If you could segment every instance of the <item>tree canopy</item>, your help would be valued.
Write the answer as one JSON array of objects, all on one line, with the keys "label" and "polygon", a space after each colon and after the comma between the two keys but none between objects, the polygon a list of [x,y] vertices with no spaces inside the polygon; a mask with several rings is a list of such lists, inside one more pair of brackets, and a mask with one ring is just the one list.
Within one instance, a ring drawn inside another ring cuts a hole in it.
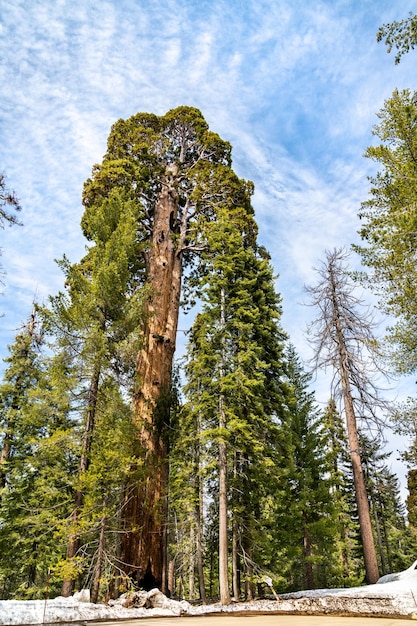
[{"label": "tree canopy", "polygon": [[395,90],[391,98],[387,100],[378,115],[380,122],[373,128],[373,133],[381,142],[366,149],[365,156],[379,165],[379,170],[375,176],[370,177],[370,198],[363,203],[359,215],[362,224],[359,233],[365,245],[352,246],[360,255],[368,275],[362,275],[362,279],[380,298],[381,307],[396,320],[389,333],[389,340],[395,351],[393,362],[397,370],[404,373],[417,371],[417,346],[415,330],[417,315],[417,300],[415,291],[417,258],[416,246],[417,228],[417,187],[415,183],[417,176],[417,93],[406,90],[401,91]]}]

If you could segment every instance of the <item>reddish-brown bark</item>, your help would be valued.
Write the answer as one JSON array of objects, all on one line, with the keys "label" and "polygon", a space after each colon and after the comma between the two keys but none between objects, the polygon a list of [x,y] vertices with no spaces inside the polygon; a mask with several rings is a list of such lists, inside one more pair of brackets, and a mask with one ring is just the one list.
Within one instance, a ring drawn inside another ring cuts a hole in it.
[{"label": "reddish-brown bark", "polygon": [[173,236],[172,225],[177,222],[178,200],[175,188],[176,171],[172,165],[167,170],[154,210],[152,237],[147,260],[149,295],[145,311],[143,346],[137,358],[138,391],[134,399],[134,417],[139,445],[143,452],[145,479],[128,487],[122,515],[124,527],[121,555],[126,573],[144,587],[159,586],[163,591],[167,591],[167,575],[166,550],[167,532],[166,523],[168,488],[168,458],[169,400],[171,388],[172,365],[175,348],[179,309],[182,271],[182,258],[178,239]]}]

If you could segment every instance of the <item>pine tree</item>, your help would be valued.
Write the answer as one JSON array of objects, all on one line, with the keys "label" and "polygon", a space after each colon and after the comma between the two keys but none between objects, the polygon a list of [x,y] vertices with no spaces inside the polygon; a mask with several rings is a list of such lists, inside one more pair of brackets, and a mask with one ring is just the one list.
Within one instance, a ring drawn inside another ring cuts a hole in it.
[{"label": "pine tree", "polygon": [[413,469],[408,471],[407,478],[407,486],[409,494],[406,501],[408,522],[413,528],[417,529],[417,469]]},{"label": "pine tree", "polygon": [[[3,484],[1,505],[0,548],[2,557],[0,567],[1,597],[42,597],[51,571],[62,556],[63,545],[58,538],[60,525],[68,514],[68,492],[74,465],[75,452],[71,436],[72,431],[68,400],[57,385],[63,365],[41,353],[43,337],[36,314],[34,311],[29,322],[17,336],[15,342],[11,347],[4,376],[5,381],[0,390],[3,420],[6,428],[3,440],[2,471]],[[57,589],[55,582],[51,579],[51,589]]]},{"label": "pine tree", "polygon": [[[186,392],[190,410],[198,417],[202,432],[200,436],[209,439],[218,459],[216,478],[218,486],[219,543],[223,542],[219,558],[220,599],[224,604],[230,601],[228,570],[230,552],[228,543],[229,527],[229,510],[233,516],[234,544],[240,547],[239,558],[243,566],[247,598],[253,595],[254,567],[257,563],[253,547],[259,543],[258,523],[260,495],[270,480],[278,426],[273,418],[280,412],[282,403],[281,374],[284,335],[278,324],[280,314],[279,299],[275,291],[269,260],[264,250],[258,248],[256,242],[256,225],[253,219],[248,197],[243,197],[240,207],[217,212],[217,222],[207,233],[208,250],[202,254],[202,267],[198,287],[203,303],[202,311],[198,314],[191,332],[186,370],[188,380]],[[234,595],[239,597],[239,589],[233,589]],[[237,560],[235,556],[234,567],[236,571]],[[236,586],[238,577],[234,576]]]},{"label": "pine tree", "polygon": [[[91,477],[97,470],[97,460],[92,464],[95,433],[98,426],[117,437],[119,433],[111,428],[112,420],[107,407],[117,406],[122,415],[126,415],[125,401],[121,398],[122,392],[131,393],[133,384],[134,356],[140,343],[138,330],[143,308],[141,301],[143,294],[137,289],[143,265],[141,257],[141,243],[136,230],[141,208],[118,190],[113,190],[83,225],[84,233],[93,244],[80,262],[71,265],[65,257],[60,263],[66,277],[66,292],[52,297],[49,309],[43,312],[50,334],[55,337],[56,354],[67,354],[72,360],[74,410],[79,414],[79,469],[74,485],[74,506],[68,529],[67,561],[62,568],[64,579],[62,595],[70,595],[81,566],[86,560],[81,558],[82,536],[88,534],[84,531],[82,518],[91,517],[90,513],[82,512],[86,504],[85,496],[92,494]],[[126,442],[132,441],[129,435],[129,419],[124,425]],[[96,494],[101,503],[106,499],[105,495]],[[90,512],[97,504],[90,504]]]},{"label": "pine tree", "polygon": [[335,540],[337,531],[333,498],[327,477],[328,466],[326,459],[323,431],[322,417],[315,402],[314,393],[308,389],[312,375],[305,372],[294,348],[290,345],[286,352],[286,371],[287,393],[286,410],[283,416],[281,438],[286,449],[283,455],[283,461],[289,469],[283,476],[288,486],[286,490],[285,507],[278,511],[279,520],[277,524],[282,535],[279,549],[281,564],[285,563],[285,568],[288,581],[293,588],[315,588],[319,582],[326,587],[331,579],[336,544]]},{"label": "pine tree", "polygon": [[[8,467],[11,458],[18,453],[18,449],[22,442],[19,437],[24,427],[22,420],[22,409],[28,402],[28,391],[35,385],[40,374],[37,360],[41,338],[37,331],[36,316],[34,311],[28,323],[24,326],[23,331],[16,336],[14,345],[10,347],[10,356],[5,359],[7,366],[5,374],[5,381],[1,390],[2,428],[3,434],[0,457],[0,488],[4,489],[7,485]],[[30,424],[25,426],[30,429]]]},{"label": "pine tree", "polygon": [[325,446],[326,460],[329,476],[328,480],[329,490],[332,496],[336,519],[337,534],[335,538],[335,558],[327,569],[331,570],[332,580],[331,586],[344,587],[359,585],[363,578],[363,573],[358,555],[360,551],[360,535],[357,517],[357,509],[354,494],[354,484],[348,449],[347,437],[342,418],[337,408],[335,400],[331,398],[328,403],[323,416],[322,429],[323,442]]},{"label": "pine tree", "polygon": [[[169,500],[170,504],[169,519],[169,567],[171,574],[168,587],[171,594],[184,595],[192,600],[195,596],[195,583],[197,579],[200,600],[205,604],[207,599],[203,557],[204,551],[203,506],[206,490],[204,484],[204,465],[206,457],[205,445],[201,438],[201,429],[198,419],[198,414],[183,405],[178,412],[178,418],[175,422],[176,435],[172,445],[170,457],[170,479]],[[180,586],[175,585],[177,579]]]},{"label": "pine tree", "polygon": [[382,574],[386,574],[405,569],[409,566],[407,547],[410,547],[410,539],[406,530],[405,509],[400,496],[399,480],[388,467],[387,462],[393,452],[382,452],[382,443],[378,439],[372,440],[362,433],[360,439],[365,476],[370,502],[371,513],[373,521],[379,560]]},{"label": "pine tree", "polygon": [[414,372],[417,368],[417,346],[415,330],[417,303],[415,290],[416,276],[416,254],[415,237],[417,189],[415,183],[417,172],[416,154],[417,150],[417,93],[406,90],[401,91],[395,90],[378,114],[379,122],[373,129],[373,134],[380,143],[369,147],[364,155],[378,165],[379,171],[371,178],[370,198],[363,203],[359,215],[362,224],[359,232],[364,244],[353,248],[361,255],[362,262],[367,269],[367,274],[362,276],[363,280],[379,298],[379,303],[384,311],[395,318],[396,322],[389,330],[388,339],[392,347],[391,362],[400,373]]}]

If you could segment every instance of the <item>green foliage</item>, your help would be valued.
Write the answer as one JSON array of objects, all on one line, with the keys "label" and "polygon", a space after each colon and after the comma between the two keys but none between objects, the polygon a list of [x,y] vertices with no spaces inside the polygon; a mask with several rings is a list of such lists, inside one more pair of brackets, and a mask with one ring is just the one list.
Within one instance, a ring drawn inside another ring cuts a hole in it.
[{"label": "green foliage", "polygon": [[331,586],[346,587],[358,585],[362,583],[364,575],[362,564],[362,557],[357,508],[354,493],[353,477],[348,450],[348,443],[344,424],[333,397],[329,402],[324,412],[322,424],[322,437],[325,448],[329,491],[332,497],[336,530],[334,541],[334,550],[329,571]]},{"label": "green foliage", "polygon": [[408,520],[410,525],[415,529],[417,529],[417,469],[412,469],[414,470],[409,470],[407,477],[407,486],[409,494],[406,501],[408,516]]},{"label": "green foliage", "polygon": [[378,115],[380,121],[372,132],[382,142],[367,149],[364,155],[376,162],[380,169],[376,176],[370,178],[371,185],[370,198],[363,203],[359,216],[362,221],[362,226],[359,232],[366,245],[353,247],[361,255],[363,264],[369,269],[368,277],[362,277],[366,283],[380,298],[380,303],[385,311],[396,318],[397,322],[390,330],[388,338],[394,351],[391,357],[395,367],[401,373],[414,372],[417,366],[417,347],[415,329],[417,313],[417,302],[415,293],[416,265],[417,187],[415,183],[417,175],[417,94],[406,90],[400,92],[395,90]]},{"label": "green foliage", "polygon": [[327,475],[329,469],[325,453],[322,417],[315,404],[314,394],[308,388],[312,376],[303,371],[303,367],[292,346],[289,346],[286,353],[286,380],[287,388],[285,412],[282,418],[280,438],[284,447],[281,459],[283,466],[281,487],[282,499],[275,504],[276,526],[275,548],[280,556],[279,562],[280,572],[284,579],[279,589],[284,590],[330,586],[334,581],[337,564],[337,538],[336,509]]},{"label": "green foliage", "polygon": [[41,338],[36,317],[32,316],[31,321],[17,337],[10,349],[4,384],[0,390],[3,423],[7,426],[2,442],[3,476],[4,485],[1,494],[0,519],[0,591],[1,597],[31,598],[44,597],[47,580],[51,592],[60,593],[47,573],[63,555],[64,545],[60,538],[59,530],[70,509],[71,480],[76,466],[76,445],[73,434],[68,397],[59,382],[66,368],[63,361],[41,355]]},{"label": "green foliage", "polygon": [[417,15],[413,15],[410,11],[409,17],[405,19],[387,24],[385,24],[378,30],[377,37],[377,41],[379,42],[383,40],[387,48],[387,52],[390,53],[394,47],[397,49],[397,53],[395,57],[395,64],[399,64],[402,56],[410,51],[410,49],[413,50],[417,43]]},{"label": "green foliage", "polygon": [[[267,255],[257,247],[256,238],[257,231],[250,202],[251,187],[225,172],[224,186],[230,186],[232,201],[217,206],[217,221],[200,224],[207,245],[201,256],[199,270],[190,279],[202,300],[202,311],[198,313],[191,332],[185,369],[187,376],[185,413],[193,424],[194,441],[198,442],[200,473],[212,498],[207,546],[209,553],[213,550],[212,538],[217,532],[217,514],[218,446],[226,443],[228,451],[230,511],[237,534],[242,583],[245,577],[249,584],[262,570],[257,570],[269,545],[261,522],[263,506],[274,488],[278,430],[277,417],[281,412],[283,392],[280,376],[283,370],[283,345],[285,336],[279,325],[280,313],[280,300],[274,289],[273,276]],[[219,417],[220,405],[225,412],[225,425]],[[214,576],[210,576],[212,590]]]},{"label": "green foliage", "polygon": [[138,225],[143,215],[141,206],[129,197],[123,189],[114,188],[86,210],[83,223],[85,234],[92,243],[79,263],[72,264],[64,257],[59,264],[65,275],[66,291],[50,298],[50,307],[42,309],[45,327],[56,359],[66,363],[66,372],[57,388],[57,394],[69,393],[69,408],[76,418],[71,434],[73,441],[73,469],[67,490],[69,512],[60,520],[56,535],[61,546],[68,542],[67,559],[62,556],[53,569],[55,580],[62,576],[90,582],[98,570],[97,559],[100,530],[105,518],[105,553],[100,554],[112,570],[105,579],[114,577],[119,568],[117,561],[120,511],[127,474],[134,464],[140,473],[140,466],[133,451],[133,435],[129,395],[134,387],[135,358],[141,342],[140,330],[145,294],[143,287],[144,262],[142,254],[144,245]]},{"label": "green foliage", "polygon": [[[163,185],[168,185],[179,204],[166,233],[187,268],[182,298],[186,307],[199,303],[184,363],[184,405],[179,396],[179,376],[159,395],[153,422],[162,449],[169,451],[169,555],[179,594],[193,596],[200,573],[211,598],[218,594],[219,474],[219,448],[227,449],[229,538],[238,588],[249,597],[267,574],[273,577],[276,588],[285,591],[310,586],[348,585],[357,582],[362,574],[357,556],[357,523],[351,478],[345,467],[344,433],[334,403],[322,417],[308,388],[310,381],[292,347],[285,351],[287,338],[280,325],[281,306],[268,253],[257,243],[257,226],[251,201],[253,183],[239,179],[231,168],[231,146],[208,128],[200,110],[180,106],[163,116],[141,113],[113,124],[103,162],[95,167],[84,187],[82,230],[89,243],[83,258],[73,265],[65,256],[59,263],[65,277],[65,289],[41,309],[42,333],[36,323],[25,327],[11,347],[3,383],[0,387],[1,458],[0,463],[0,597],[37,598],[59,594],[62,581],[89,587],[99,598],[133,586],[121,560],[121,540],[131,528],[123,515],[132,496],[167,459],[156,459],[154,467],[145,467],[145,454],[131,406],[142,382],[135,373],[137,356],[144,344],[147,304],[152,298],[150,247],[156,203]],[[400,527],[401,513],[386,500],[396,495],[394,480],[383,472],[374,478],[378,516],[385,506],[392,563],[403,564],[402,537],[412,546],[413,535]]]},{"label": "green foliage", "polygon": [[361,454],[370,504],[380,568],[382,575],[389,573],[406,569],[412,552],[415,547],[415,541],[406,529],[405,508],[400,497],[400,490],[398,478],[390,471],[387,462],[392,453],[381,451],[382,445],[378,439],[372,441],[362,433],[360,437]]}]

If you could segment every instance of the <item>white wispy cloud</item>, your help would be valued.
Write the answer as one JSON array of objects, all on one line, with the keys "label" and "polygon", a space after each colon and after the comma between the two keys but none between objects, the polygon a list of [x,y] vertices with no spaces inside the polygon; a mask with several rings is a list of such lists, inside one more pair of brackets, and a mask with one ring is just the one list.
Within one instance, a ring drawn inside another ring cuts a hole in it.
[{"label": "white wispy cloud", "polygon": [[2,231],[3,263],[7,270],[7,285],[0,309],[6,313],[0,328],[0,353],[13,337],[11,329],[27,316],[34,292],[55,292],[63,279],[53,260],[66,253],[74,261],[83,254],[85,245],[79,226],[83,182],[89,175],[93,164],[102,160],[111,123],[142,110],[162,114],[181,103],[199,107],[214,130],[233,144],[235,166],[239,175],[256,181],[254,202],[262,241],[270,250],[284,298],[284,319],[298,348],[304,349],[302,330],[307,315],[300,305],[304,283],[312,280],[313,267],[326,249],[352,242],[356,236],[356,213],[367,189],[366,175],[370,168],[361,157],[364,149],[372,140],[370,132],[377,111],[396,85],[416,88],[413,58],[405,58],[397,68],[374,37],[380,24],[403,16],[414,7],[412,0],[403,0],[400,14],[389,0],[352,1],[329,0],[307,3],[303,0],[198,0],[100,0],[75,3],[70,0],[4,0],[0,24],[0,78],[3,90],[0,112],[1,137],[0,167],[22,200],[24,228]]}]

